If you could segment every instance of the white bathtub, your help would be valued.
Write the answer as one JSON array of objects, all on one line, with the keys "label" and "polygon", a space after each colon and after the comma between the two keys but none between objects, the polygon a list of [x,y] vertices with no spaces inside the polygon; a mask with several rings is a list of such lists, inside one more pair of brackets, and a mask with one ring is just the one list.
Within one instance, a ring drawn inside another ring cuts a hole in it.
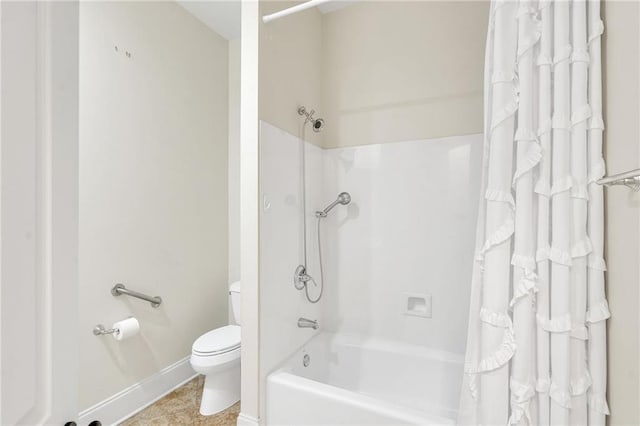
[{"label": "white bathtub", "polygon": [[[431,425],[455,424],[455,420],[463,371],[463,356],[435,351],[421,346],[409,345],[394,341],[326,333],[320,333],[289,359],[284,366],[268,376],[266,388],[266,425],[399,425],[408,424]],[[305,355],[309,356],[310,364],[304,368],[303,359]]]}]

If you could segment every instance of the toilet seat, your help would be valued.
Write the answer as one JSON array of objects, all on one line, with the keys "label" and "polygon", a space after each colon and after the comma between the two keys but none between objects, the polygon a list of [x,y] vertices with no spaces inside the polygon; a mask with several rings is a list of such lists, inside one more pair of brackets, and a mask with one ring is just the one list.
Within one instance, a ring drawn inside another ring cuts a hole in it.
[{"label": "toilet seat", "polygon": [[241,327],[236,325],[228,325],[208,332],[198,338],[194,343],[192,347],[192,354],[200,356],[214,356],[224,354],[230,352],[239,348],[241,344]]}]

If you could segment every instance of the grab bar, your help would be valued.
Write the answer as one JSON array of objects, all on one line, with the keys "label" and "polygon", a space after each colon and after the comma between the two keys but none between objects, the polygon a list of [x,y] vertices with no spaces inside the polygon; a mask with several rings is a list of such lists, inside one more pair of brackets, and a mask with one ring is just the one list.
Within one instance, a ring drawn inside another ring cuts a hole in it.
[{"label": "grab bar", "polygon": [[621,185],[626,186],[636,192],[640,191],[640,169],[637,169],[614,175],[600,179],[596,183],[606,186]]},{"label": "grab bar", "polygon": [[123,294],[144,300],[150,302],[152,307],[156,308],[160,306],[162,302],[162,298],[158,296],[153,297],[131,290],[127,289],[124,285],[119,283],[114,286],[111,290],[111,294],[114,296],[119,296]]}]

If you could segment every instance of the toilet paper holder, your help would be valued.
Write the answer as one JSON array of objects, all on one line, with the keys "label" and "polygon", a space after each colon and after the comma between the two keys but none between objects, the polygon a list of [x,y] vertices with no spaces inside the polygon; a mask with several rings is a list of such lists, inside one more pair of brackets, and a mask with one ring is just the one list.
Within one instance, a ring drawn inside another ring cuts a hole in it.
[{"label": "toilet paper holder", "polygon": [[93,334],[97,336],[100,335],[104,335],[118,333],[119,329],[117,328],[107,329],[101,324],[95,326],[93,330]]},{"label": "toilet paper holder", "polygon": [[103,324],[96,325],[93,329],[93,333],[95,336],[108,335],[112,335],[113,338],[118,341],[127,339],[138,334],[140,330],[140,325],[138,321],[135,317],[132,316],[116,322],[111,325],[111,328],[107,329]]}]

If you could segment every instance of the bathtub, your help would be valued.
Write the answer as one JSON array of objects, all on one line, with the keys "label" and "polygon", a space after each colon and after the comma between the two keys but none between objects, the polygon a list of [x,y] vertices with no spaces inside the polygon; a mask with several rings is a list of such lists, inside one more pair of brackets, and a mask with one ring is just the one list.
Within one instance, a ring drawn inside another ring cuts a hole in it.
[{"label": "bathtub", "polygon": [[300,350],[289,358],[283,366],[268,376],[266,386],[266,425],[402,425],[406,424],[429,425],[455,424],[463,370],[463,356],[389,340],[320,332]]}]

